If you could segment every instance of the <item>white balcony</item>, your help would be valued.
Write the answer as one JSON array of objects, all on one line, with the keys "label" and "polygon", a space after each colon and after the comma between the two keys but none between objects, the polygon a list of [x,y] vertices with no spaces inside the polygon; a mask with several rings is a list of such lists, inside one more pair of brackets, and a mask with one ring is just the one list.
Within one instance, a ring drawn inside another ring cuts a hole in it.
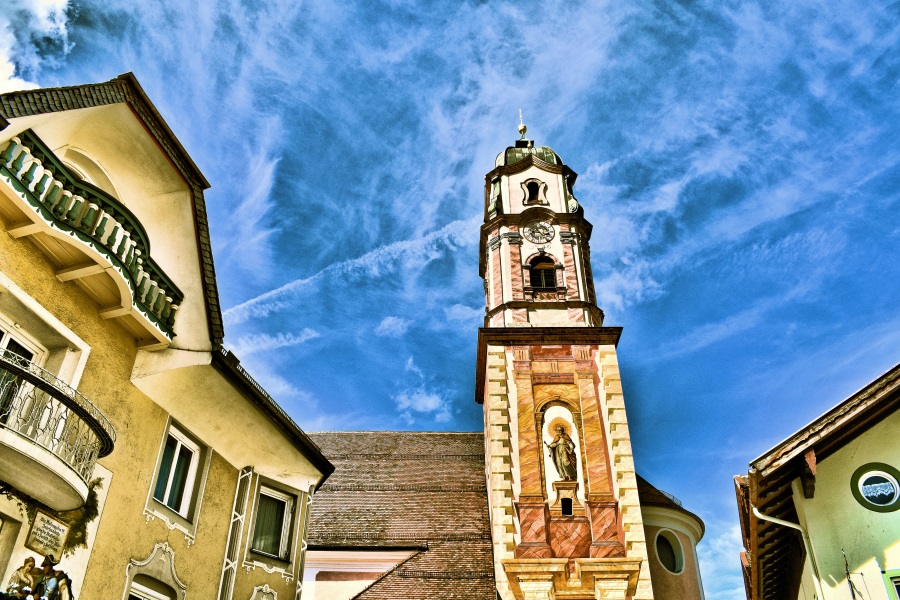
[{"label": "white balcony", "polygon": [[81,394],[44,369],[8,350],[0,350],[0,480],[56,511],[72,510],[81,507],[87,499],[89,484],[97,459],[112,453],[116,437],[114,429],[102,412]]}]

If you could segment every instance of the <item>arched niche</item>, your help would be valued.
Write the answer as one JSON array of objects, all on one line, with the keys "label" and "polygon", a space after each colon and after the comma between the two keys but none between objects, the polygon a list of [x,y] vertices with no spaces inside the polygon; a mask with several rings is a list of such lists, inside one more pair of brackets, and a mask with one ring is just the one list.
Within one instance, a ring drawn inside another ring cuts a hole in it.
[{"label": "arched niche", "polygon": [[84,179],[88,182],[96,186],[120,200],[122,200],[105,169],[94,159],[88,155],[85,151],[70,145],[60,156],[64,163],[75,171]]},{"label": "arched niche", "polygon": [[537,205],[548,206],[549,202],[547,198],[548,187],[546,183],[536,178],[530,178],[519,183],[524,193],[522,203],[524,206]]},{"label": "arched niche", "polygon": [[[579,420],[565,401],[553,400],[543,405],[541,412],[540,434],[541,438],[543,471],[546,496],[551,506],[559,509],[563,498],[571,496],[575,499],[574,514],[579,514],[579,504],[582,515],[585,500],[584,457]],[[570,458],[574,457],[574,469],[574,479],[571,472],[566,473],[572,466],[565,466],[563,457],[559,456],[567,436],[574,448],[568,453]],[[574,481],[578,486],[570,492],[563,492],[558,488],[567,487]],[[561,426],[564,430],[564,434],[558,430]],[[562,482],[562,485],[553,486],[558,482]]]}]

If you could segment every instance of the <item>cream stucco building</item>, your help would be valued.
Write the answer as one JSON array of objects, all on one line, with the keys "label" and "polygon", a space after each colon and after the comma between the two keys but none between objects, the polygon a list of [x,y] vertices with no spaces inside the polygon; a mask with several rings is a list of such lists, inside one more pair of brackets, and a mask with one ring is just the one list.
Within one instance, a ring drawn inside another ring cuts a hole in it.
[{"label": "cream stucco building", "polygon": [[334,468],[299,428],[221,345],[223,333],[203,195],[208,183],[134,79],[129,73],[103,84],[10,93],[0,98],[0,343],[0,590],[31,556],[40,568],[44,555],[53,554],[77,598],[158,600],[165,599],[295,598],[300,592],[310,497]]},{"label": "cream stucco building", "polygon": [[752,462],[748,474],[735,477],[735,481],[744,547],[741,557],[748,600],[864,600],[900,600],[900,432],[900,365],[896,366],[819,418]]}]

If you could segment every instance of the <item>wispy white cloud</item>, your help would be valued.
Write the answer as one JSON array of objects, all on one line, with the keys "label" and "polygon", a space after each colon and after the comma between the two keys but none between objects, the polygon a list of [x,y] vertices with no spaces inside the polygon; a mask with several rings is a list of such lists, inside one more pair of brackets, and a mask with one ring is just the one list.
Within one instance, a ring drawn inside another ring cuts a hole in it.
[{"label": "wispy white cloud", "polygon": [[357,258],[337,262],[308,277],[298,279],[228,309],[224,313],[226,323],[238,324],[252,318],[260,318],[287,307],[298,298],[303,289],[316,285],[324,278],[341,277],[345,286],[361,277],[377,275],[386,272],[397,272],[408,273],[419,269],[455,247],[473,242],[472,232],[478,229],[475,220],[451,222],[439,230],[416,239],[399,241],[375,249]]},{"label": "wispy white cloud", "polygon": [[454,321],[473,322],[477,323],[484,318],[485,310],[482,306],[474,307],[458,304],[454,304],[444,309],[444,313],[447,319]]},{"label": "wispy white cloud", "polygon": [[717,600],[745,600],[746,596],[742,577],[739,566],[740,562],[739,552],[743,550],[739,525],[733,522],[708,523],[709,530],[719,532],[713,536],[705,538],[698,546],[698,552],[704,589],[706,597]]},{"label": "wispy white cloud", "polygon": [[376,336],[396,338],[403,336],[408,330],[411,324],[409,320],[393,316],[389,316],[384,318],[374,330]]},{"label": "wispy white cloud", "polygon": [[393,399],[403,421],[408,425],[415,423],[417,417],[424,416],[429,416],[437,423],[448,423],[452,417],[451,406],[447,391],[437,389],[430,385],[425,374],[416,364],[413,358],[409,357],[404,366],[405,371],[413,375],[414,383],[394,396]]},{"label": "wispy white cloud", "polygon": [[262,351],[266,351],[299,345],[319,337],[320,333],[310,328],[306,328],[298,333],[278,333],[274,335],[268,334],[250,334],[242,336],[229,345],[236,356],[241,357]]},{"label": "wispy white cloud", "polygon": [[58,46],[61,53],[65,54],[69,48],[67,33],[67,13],[68,0],[6,0],[0,14],[0,93],[34,88],[38,87],[35,80],[44,60],[39,52],[38,44],[45,41],[51,41]]},{"label": "wispy white cloud", "polygon": [[395,398],[397,408],[401,411],[407,424],[412,424],[415,420],[412,413],[431,413],[435,422],[441,423],[449,421],[451,416],[446,400],[439,394],[427,391],[423,387],[400,392]]}]

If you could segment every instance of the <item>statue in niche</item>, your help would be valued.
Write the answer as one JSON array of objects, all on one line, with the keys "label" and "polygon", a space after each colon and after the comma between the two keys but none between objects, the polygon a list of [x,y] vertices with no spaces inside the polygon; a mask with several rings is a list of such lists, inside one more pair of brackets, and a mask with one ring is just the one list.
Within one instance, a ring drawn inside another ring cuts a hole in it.
[{"label": "statue in niche", "polygon": [[561,419],[554,419],[550,426],[550,430],[555,432],[555,437],[551,443],[543,442],[549,451],[554,465],[559,475],[563,481],[577,481],[577,457],[575,451],[575,446],[568,432],[568,423]]}]

